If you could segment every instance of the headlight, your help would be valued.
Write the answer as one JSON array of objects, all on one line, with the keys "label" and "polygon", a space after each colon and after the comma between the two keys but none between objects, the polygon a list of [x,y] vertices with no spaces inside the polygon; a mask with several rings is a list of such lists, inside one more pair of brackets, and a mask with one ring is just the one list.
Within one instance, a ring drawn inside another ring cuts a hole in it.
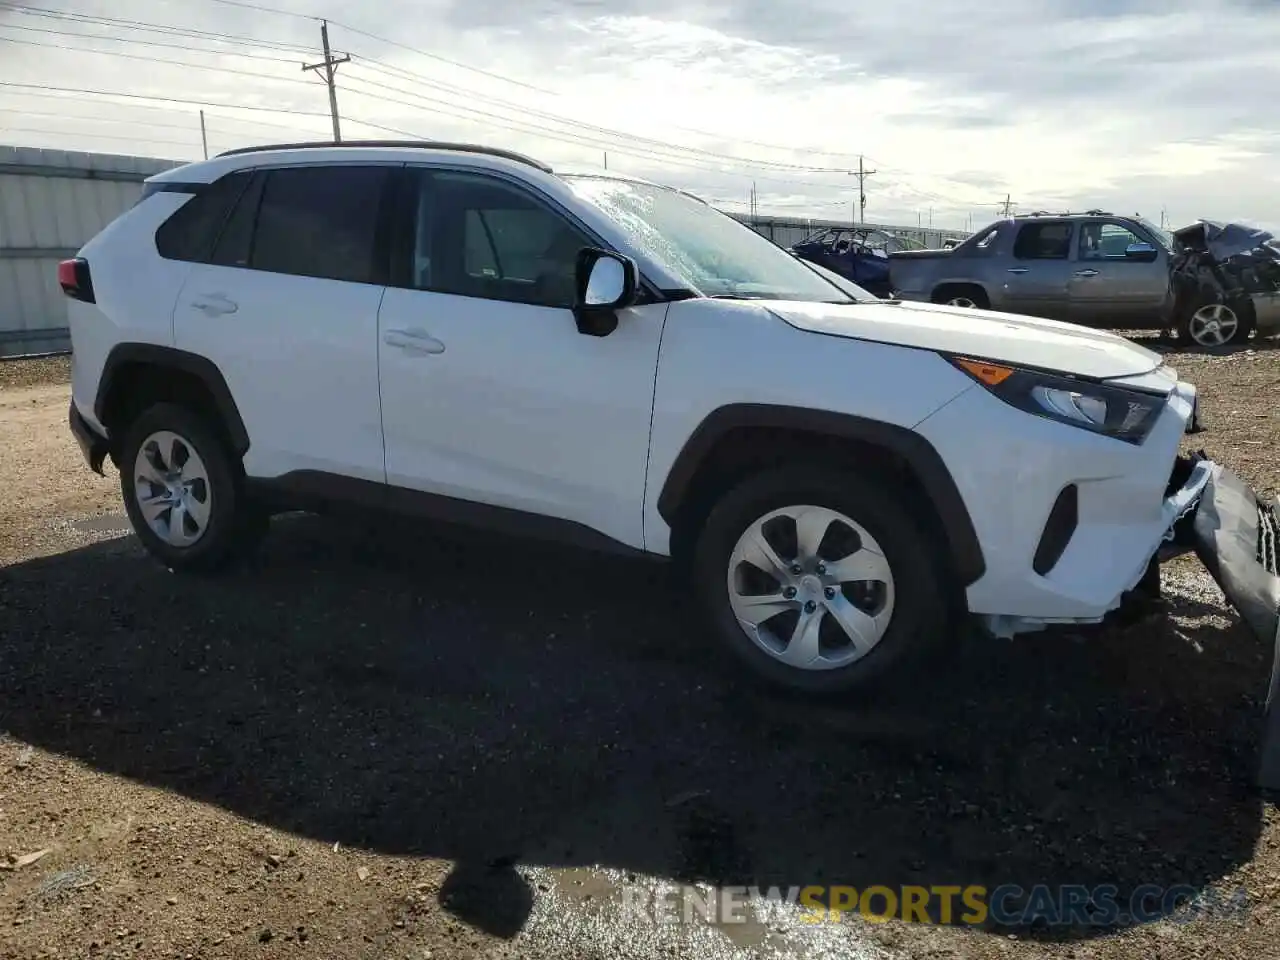
[{"label": "headlight", "polygon": [[966,357],[948,357],[949,361],[1000,399],[1026,412],[1135,444],[1141,444],[1150,432],[1166,403],[1167,397],[1103,383],[1075,379],[1067,376],[1016,368]]}]

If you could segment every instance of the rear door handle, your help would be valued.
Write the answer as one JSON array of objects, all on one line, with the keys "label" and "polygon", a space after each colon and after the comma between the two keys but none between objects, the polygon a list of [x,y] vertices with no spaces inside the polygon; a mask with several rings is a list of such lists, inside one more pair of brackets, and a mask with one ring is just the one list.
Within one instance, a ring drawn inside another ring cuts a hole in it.
[{"label": "rear door handle", "polygon": [[1028,272],[1029,268],[1023,267],[1013,267],[1015,268],[1010,268],[1006,271],[1011,274],[1024,274]]},{"label": "rear door handle", "polygon": [[1085,269],[1074,272],[1074,277],[1088,278],[1098,276],[1098,271],[1094,269]]},{"label": "rear door handle", "polygon": [[442,354],[445,350],[445,344],[424,331],[416,329],[409,330],[389,330],[384,335],[384,343],[412,353],[431,354]]},{"label": "rear door handle", "polygon": [[237,313],[238,305],[222,294],[215,293],[202,295],[191,303],[192,308],[211,316]]}]

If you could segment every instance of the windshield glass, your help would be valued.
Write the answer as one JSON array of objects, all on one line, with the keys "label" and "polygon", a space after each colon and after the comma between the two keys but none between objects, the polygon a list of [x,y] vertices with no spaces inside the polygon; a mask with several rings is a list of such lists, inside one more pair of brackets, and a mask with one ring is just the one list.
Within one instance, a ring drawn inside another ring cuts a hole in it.
[{"label": "windshield glass", "polygon": [[605,178],[565,177],[576,194],[600,208],[624,229],[631,243],[684,279],[689,288],[713,297],[838,302],[850,302],[848,296],[784,250],[738,221],[695,199],[663,187]]},{"label": "windshield glass", "polygon": [[1138,218],[1137,222],[1143,226],[1147,231],[1166,251],[1172,252],[1174,249],[1174,242],[1171,234],[1143,218]]}]

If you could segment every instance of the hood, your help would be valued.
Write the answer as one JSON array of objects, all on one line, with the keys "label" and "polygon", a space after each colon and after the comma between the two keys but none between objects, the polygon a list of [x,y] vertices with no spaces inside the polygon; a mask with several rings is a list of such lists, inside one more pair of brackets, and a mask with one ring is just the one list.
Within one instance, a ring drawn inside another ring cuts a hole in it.
[{"label": "hood", "polygon": [[832,304],[786,301],[761,304],[791,326],[811,332],[945,352],[1099,379],[1135,377],[1161,367],[1163,357],[1116,334],[1065,323],[1031,317],[941,305],[900,301],[863,302],[854,304]]},{"label": "hood", "polygon": [[1273,240],[1273,234],[1265,230],[1236,223],[1221,223],[1203,220],[1173,232],[1173,236],[1183,245],[1199,250],[1206,250],[1216,261],[1224,261],[1266,245]]}]

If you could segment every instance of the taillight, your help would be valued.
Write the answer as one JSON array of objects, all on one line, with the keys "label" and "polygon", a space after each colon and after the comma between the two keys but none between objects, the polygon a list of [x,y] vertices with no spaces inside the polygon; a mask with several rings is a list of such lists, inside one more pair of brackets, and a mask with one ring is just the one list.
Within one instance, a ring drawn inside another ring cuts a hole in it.
[{"label": "taillight", "polygon": [[60,261],[58,268],[58,281],[64,293],[69,297],[89,303],[95,303],[94,295],[88,262],[83,257]]}]

